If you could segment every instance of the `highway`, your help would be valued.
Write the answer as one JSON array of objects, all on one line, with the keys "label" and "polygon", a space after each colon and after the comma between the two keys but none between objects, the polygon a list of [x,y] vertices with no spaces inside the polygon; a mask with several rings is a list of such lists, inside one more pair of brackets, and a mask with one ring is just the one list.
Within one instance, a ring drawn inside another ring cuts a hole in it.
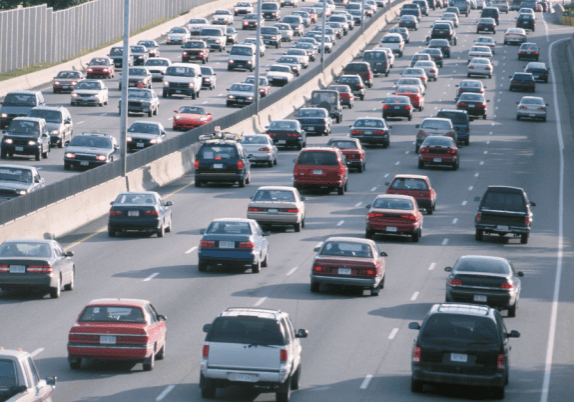
[{"label": "highway", "polygon": [[[434,167],[420,172],[414,152],[415,125],[442,108],[454,108],[455,85],[466,76],[466,54],[476,37],[474,25],[480,13],[473,10],[468,18],[462,17],[451,59],[446,59],[438,80],[428,84],[424,111],[416,112],[412,121],[393,120],[390,148],[367,148],[367,171],[350,174],[348,191],[344,196],[307,192],[307,225],[300,233],[276,231],[270,236],[270,266],[257,274],[229,269],[212,269],[205,274],[197,271],[197,248],[201,236],[198,232],[216,218],[245,217],[249,198],[259,186],[272,184],[291,185],[295,150],[281,150],[277,167],[253,167],[251,184],[243,188],[213,185],[194,188],[192,173],[159,191],[173,203],[174,229],[163,238],[127,234],[111,240],[105,231],[106,218],[85,226],[59,241],[76,255],[76,289],[56,300],[0,291],[0,319],[3,324],[0,346],[33,351],[41,376],[58,376],[54,400],[65,402],[200,401],[199,368],[204,334],[201,328],[226,307],[239,306],[281,309],[289,313],[296,327],[309,329],[309,337],[303,340],[303,367],[301,389],[292,393],[292,402],[490,400],[486,392],[468,387],[435,387],[417,395],[410,393],[410,363],[412,343],[417,333],[408,329],[408,322],[421,321],[433,303],[444,302],[446,266],[451,266],[459,256],[473,254],[506,257],[525,274],[517,317],[505,319],[507,329],[521,331],[521,338],[511,340],[510,382],[506,389],[506,400],[516,402],[571,401],[574,394],[574,343],[570,329],[574,319],[573,262],[574,215],[569,200],[573,199],[574,146],[564,78],[554,64],[549,84],[537,83],[536,94],[550,103],[547,123],[515,121],[516,103],[526,94],[508,91],[508,76],[523,69],[527,62],[517,60],[517,46],[502,46],[503,31],[514,26],[515,13],[503,14],[495,37],[498,42],[493,79],[485,79],[489,119],[472,121],[470,146],[462,147],[459,171]],[[364,237],[366,205],[386,189],[385,183],[398,173],[428,174],[438,194],[436,214],[425,215],[423,236],[418,244],[402,237],[376,236],[380,249],[388,253],[386,285],[377,298],[336,287],[315,295],[309,292],[309,275],[315,246],[331,236]],[[87,301],[105,297],[140,298],[152,301],[159,313],[167,316],[168,344],[166,359],[157,362],[152,372],[143,372],[141,365],[87,362],[79,372],[68,368],[66,345],[68,332]],[[474,217],[478,204],[473,200],[493,184],[521,186],[536,205],[529,244],[521,246],[516,239],[488,237],[481,243],[474,241]],[[388,77],[378,77],[363,101],[356,101],[354,109],[344,111],[344,122],[335,126],[332,136],[346,136],[355,117],[381,115],[381,103],[414,54],[425,47],[423,42],[432,22],[440,17],[441,9],[424,18]],[[527,36],[541,47],[541,62],[557,61],[560,40],[572,34],[549,21],[550,15],[537,14],[537,30]],[[235,386],[217,392],[217,401],[275,401],[274,393],[253,394]],[[117,127],[117,117],[100,118],[105,109],[82,111],[91,121]],[[326,137],[308,137],[308,145],[327,143]],[[223,92],[226,74],[221,74],[216,95]],[[161,104],[165,121],[174,107]],[[48,162],[60,161],[55,149]],[[171,99],[171,106],[187,102]],[[213,96],[208,104],[216,110]],[[111,100],[110,114],[117,105]]]}]

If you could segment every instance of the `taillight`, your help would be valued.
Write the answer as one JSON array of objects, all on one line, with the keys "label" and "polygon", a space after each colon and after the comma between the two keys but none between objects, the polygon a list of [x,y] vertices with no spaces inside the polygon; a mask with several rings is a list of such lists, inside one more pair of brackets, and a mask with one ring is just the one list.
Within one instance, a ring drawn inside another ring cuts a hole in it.
[{"label": "taillight", "polygon": [[210,248],[215,247],[215,241],[210,241],[202,240],[200,246],[200,247],[205,248]]},{"label": "taillight", "polygon": [[372,212],[368,214],[368,218],[372,218],[383,217],[383,214],[382,213]]},{"label": "taillight", "polygon": [[546,111],[546,108],[544,107],[539,107],[538,110],[545,111]]},{"label": "taillight", "polygon": [[404,219],[415,220],[416,220],[416,216],[411,214],[408,214],[404,215],[399,216]]},{"label": "taillight", "polygon": [[200,163],[200,162],[196,160],[195,162],[194,160],[194,167],[197,171],[199,169]]},{"label": "taillight", "polygon": [[505,355],[503,354],[499,354],[497,358],[497,368],[500,369],[505,369],[506,361]]},{"label": "taillight", "polygon": [[503,282],[500,286],[501,289],[513,289],[513,285],[511,283],[507,282]]},{"label": "taillight", "polygon": [[420,152],[423,153],[427,153],[431,151],[427,148],[425,146],[424,148],[420,148]]},{"label": "taillight", "polygon": [[[364,132],[361,130],[353,130],[352,129],[351,134],[361,134]],[[385,108],[386,104],[385,106],[382,108]]]},{"label": "taillight", "polygon": [[110,210],[109,215],[112,216],[118,216],[122,215],[122,211]]},{"label": "taillight", "polygon": [[412,108],[410,107],[412,106],[408,105],[404,107],[406,110],[410,110]]},{"label": "taillight", "polygon": [[261,212],[265,210],[264,208],[250,207],[249,206],[248,211],[253,212]]},{"label": "taillight", "polygon": [[492,70],[491,67],[487,66],[485,69],[488,71]]},{"label": "taillight", "polygon": [[279,210],[282,212],[293,213],[297,213],[300,211],[297,209],[283,208]]},{"label": "taillight", "polygon": [[237,168],[238,170],[242,170],[244,167],[244,162],[240,160],[238,161],[237,162]]},{"label": "taillight", "polygon": [[155,210],[147,210],[149,211],[145,211],[145,215],[150,216],[159,216],[159,211]]},{"label": "taillight", "polygon": [[481,212],[478,212],[476,216],[476,221],[479,222],[480,222],[481,218]]},{"label": "taillight", "polygon": [[454,138],[454,132],[450,132],[446,133],[446,136],[453,138]]},{"label": "taillight", "polygon": [[27,269],[28,272],[33,273],[53,273],[53,269],[51,265],[29,265]]},{"label": "taillight", "polygon": [[388,109],[391,107],[388,105],[383,105],[383,109]]},{"label": "taillight", "polygon": [[458,103],[457,106],[460,107],[468,107],[469,105],[465,103]]},{"label": "taillight", "polygon": [[250,241],[246,242],[239,242],[239,248],[248,249],[253,249],[254,247],[254,243]]},{"label": "taillight", "polygon": [[525,219],[525,224],[527,227],[530,223],[530,216],[526,216]]},{"label": "taillight", "polygon": [[529,69],[527,69],[526,72],[529,73],[532,71]]},{"label": "taillight", "polygon": [[449,283],[452,286],[462,286],[462,281],[459,279],[451,279]]},{"label": "taillight", "polygon": [[270,148],[266,147],[262,147],[264,148],[260,148],[259,151],[263,151],[267,152],[270,151]]},{"label": "taillight", "polygon": [[8,273],[9,271],[9,266],[7,265],[0,265],[0,273]]},{"label": "taillight", "polygon": [[388,133],[385,131],[374,131],[373,134],[382,135],[384,135]]},{"label": "taillight", "polygon": [[427,136],[426,132],[422,130],[418,130],[417,135],[418,136]]},{"label": "taillight", "polygon": [[456,154],[456,150],[454,149],[448,149],[447,153],[450,154],[454,154],[452,155]]},{"label": "taillight", "polygon": [[413,350],[413,362],[420,363],[421,353],[421,348],[419,347],[415,347]]},{"label": "taillight", "polygon": [[313,272],[316,273],[327,273],[331,270],[329,268],[325,267],[317,266],[313,266]]},{"label": "taillight", "polygon": [[485,108],[487,107],[486,103],[481,103],[483,104],[477,104],[476,106],[478,107]]},{"label": "taillight", "polygon": [[288,351],[284,349],[283,348],[280,352],[280,361],[283,362],[287,362],[288,358]]},{"label": "taillight", "polygon": [[205,345],[203,346],[202,355],[205,359],[206,358],[209,356],[209,345]]},{"label": "taillight", "polygon": [[520,106],[519,110],[520,109],[521,110],[525,110],[528,108],[525,106]]}]

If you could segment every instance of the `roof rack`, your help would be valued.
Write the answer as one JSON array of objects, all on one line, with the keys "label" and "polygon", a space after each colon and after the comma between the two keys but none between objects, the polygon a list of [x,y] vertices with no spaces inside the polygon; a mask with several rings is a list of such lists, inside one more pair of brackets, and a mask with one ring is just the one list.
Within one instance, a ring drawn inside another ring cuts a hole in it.
[{"label": "roof rack", "polygon": [[201,135],[199,137],[199,142],[203,143],[208,142],[215,142],[223,140],[238,141],[243,138],[243,134],[239,134],[221,131],[220,127],[216,125],[214,133]]}]

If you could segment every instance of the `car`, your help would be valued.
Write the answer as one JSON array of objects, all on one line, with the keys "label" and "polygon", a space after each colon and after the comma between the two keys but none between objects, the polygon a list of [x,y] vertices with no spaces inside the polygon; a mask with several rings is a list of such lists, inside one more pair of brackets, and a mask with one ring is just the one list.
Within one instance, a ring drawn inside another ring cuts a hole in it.
[{"label": "car", "polygon": [[[128,88],[128,99],[127,114],[147,114],[149,118],[159,113],[160,102],[158,97],[154,90],[150,89],[136,88]],[[121,101],[120,99],[118,106],[119,113],[121,114]]]},{"label": "car", "polygon": [[246,14],[253,13],[254,9],[253,5],[249,2],[238,2],[234,7],[234,15]]},{"label": "car", "polygon": [[361,145],[361,143],[358,138],[338,137],[336,138],[331,138],[326,145],[329,147],[335,147],[341,150],[342,153],[345,158],[345,163],[349,169],[354,168],[361,174],[366,168],[366,163],[365,152]]},{"label": "car", "polygon": [[430,35],[425,38],[427,42],[433,39],[447,39],[451,45],[456,45],[457,43],[456,33],[453,25],[451,21],[438,21],[433,24]]},{"label": "car", "polygon": [[269,232],[263,232],[259,224],[253,219],[228,218],[214,219],[207,228],[199,231],[203,235],[198,252],[198,272],[206,272],[210,266],[250,267],[253,273],[259,273],[261,268],[269,267],[269,241],[264,237],[269,236]]},{"label": "car", "polygon": [[185,26],[187,28],[190,33],[190,35],[199,35],[201,30],[204,26],[209,25],[209,21],[205,18],[191,18]]},{"label": "car", "polygon": [[297,189],[292,187],[280,186],[264,186],[259,188],[249,203],[248,207],[247,218],[257,221],[262,227],[267,228],[274,226],[293,226],[295,232],[300,232],[305,226],[305,217],[306,213],[305,204],[305,198],[300,195]]},{"label": "car", "polygon": [[445,8],[445,12],[450,12],[455,13],[459,18],[460,16],[460,11],[458,7],[450,6],[452,7],[447,7]]},{"label": "car", "polygon": [[492,59],[493,54],[489,46],[473,46],[468,50],[467,61],[470,63],[471,60],[475,58],[485,58]]},{"label": "car", "polygon": [[521,44],[526,42],[527,38],[526,37],[526,32],[524,29],[520,28],[510,28],[505,32],[504,39],[504,45],[515,43]]},{"label": "car", "polygon": [[[268,95],[269,95],[270,91],[270,87],[268,79],[265,77],[261,76],[259,79],[259,94],[261,98],[263,98]],[[246,78],[244,82],[250,84],[255,84],[255,76],[250,75]]]},{"label": "car", "polygon": [[418,29],[418,21],[416,17],[412,15],[402,15],[399,19],[398,23],[399,25],[397,26],[401,27],[414,30],[417,31]]},{"label": "car", "polygon": [[339,92],[340,101],[341,105],[346,105],[350,109],[352,109],[354,105],[354,95],[351,90],[351,88],[347,85],[330,85],[326,90],[334,90]]},{"label": "car", "polygon": [[262,37],[258,41],[255,37],[249,37],[244,40],[242,44],[253,44],[256,48],[259,41],[259,45],[260,57],[264,57],[266,52],[266,47],[267,47]]},{"label": "car", "polygon": [[78,167],[95,167],[112,162],[120,158],[120,152],[116,138],[108,134],[92,133],[81,133],[74,136],[64,151],[64,169],[67,170]]},{"label": "car", "polygon": [[133,55],[134,60],[134,64],[132,65],[139,65],[143,66],[148,59],[149,58],[149,54],[146,47],[145,46],[137,45],[132,45],[134,46],[130,46],[130,50]]},{"label": "car", "polygon": [[[294,32],[294,36],[302,36],[304,32],[304,25],[303,20],[301,16],[292,14],[293,15],[288,15],[284,17],[283,17],[281,21],[290,25]],[[330,29],[331,28],[326,28],[326,30]]]},{"label": "car", "polygon": [[299,59],[293,56],[282,55],[279,59],[275,60],[277,64],[286,65],[290,67],[292,72],[296,78],[300,76],[300,70],[302,70],[302,68],[300,64]]},{"label": "car", "polygon": [[451,120],[455,131],[455,137],[457,143],[464,143],[467,147],[470,143],[470,120],[468,114],[465,110],[445,109],[440,109],[436,116],[438,118],[445,118]]},{"label": "car", "polygon": [[[342,15],[332,15],[327,21],[327,23],[337,23],[341,24],[341,27],[344,35],[347,35],[348,33],[351,29],[351,25],[349,21],[346,16]],[[310,22],[316,22],[314,21],[310,20],[312,21]]]},{"label": "car", "polygon": [[519,120],[523,118],[530,118],[534,120],[541,119],[544,123],[547,118],[547,108],[549,104],[545,102],[543,98],[539,97],[523,96],[520,102],[517,102],[517,111],[516,120]]},{"label": "car", "polygon": [[173,110],[176,114],[173,119],[173,130],[190,130],[195,128],[206,124],[212,121],[213,117],[211,112],[207,112],[205,108],[201,107],[191,106],[182,106],[177,110]]},{"label": "car", "polygon": [[[108,55],[113,61],[116,69],[121,68],[122,68],[123,62],[123,47],[121,46],[115,46],[110,49],[110,53]],[[128,53],[128,67],[130,67],[134,65],[134,57],[131,51],[131,49]]]},{"label": "car", "polygon": [[536,82],[534,77],[532,73],[524,73],[516,72],[511,76],[509,76],[510,82],[509,91],[514,91],[514,90],[535,92],[536,86]]},{"label": "car", "polygon": [[280,48],[282,42],[288,42],[292,41],[293,33],[289,25],[287,24],[276,24],[275,26],[269,27],[261,27],[261,34],[265,45],[273,46],[276,48]]},{"label": "car", "polygon": [[407,27],[402,27],[398,26],[400,27],[394,27],[389,30],[389,33],[397,33],[401,35],[402,36],[405,43],[408,44],[410,40],[410,36],[409,31]]},{"label": "car", "polygon": [[524,272],[516,271],[512,263],[505,258],[489,256],[467,255],[459,258],[453,267],[446,267],[445,271],[449,273],[446,282],[445,302],[484,304],[497,309],[508,311],[508,317],[515,317],[521,290],[521,282],[520,278],[524,276]]},{"label": "car", "polygon": [[428,80],[428,76],[427,76],[424,68],[407,67],[403,72],[403,73],[401,77],[404,78],[419,78],[425,87]]},{"label": "car", "polygon": [[215,25],[232,25],[234,21],[234,15],[230,10],[224,9],[219,9],[214,12],[212,20],[211,24]]},{"label": "car", "polygon": [[295,115],[295,119],[300,122],[302,129],[307,133],[312,133],[320,135],[329,135],[332,130],[332,119],[329,112],[326,109],[317,107],[305,107],[298,110],[297,114]]},{"label": "car", "polygon": [[426,47],[432,49],[440,49],[443,56],[443,58],[449,58],[451,57],[450,50],[451,47],[449,41],[445,39],[431,39]]},{"label": "car", "polygon": [[11,121],[7,130],[2,138],[0,149],[0,155],[3,159],[12,158],[16,155],[30,156],[34,157],[37,162],[43,158],[47,159],[50,151],[51,140],[47,124],[44,118],[34,117],[17,117]]},{"label": "car", "polygon": [[364,100],[366,91],[365,88],[366,86],[363,81],[360,75],[354,74],[343,75],[337,80],[337,84],[342,85],[346,85],[350,87],[353,93],[353,95],[361,100]]},{"label": "car", "polygon": [[255,94],[255,85],[248,83],[237,83],[232,85],[228,90],[226,104],[227,107],[239,106],[243,107],[253,103],[255,100],[255,98],[260,96],[259,94]]},{"label": "car", "polygon": [[535,19],[533,15],[525,14],[521,14],[517,17],[516,22],[516,28],[529,29],[534,32],[536,23]]},{"label": "car", "polygon": [[145,232],[155,234],[159,237],[164,237],[164,233],[172,231],[172,212],[169,206],[173,205],[171,201],[163,201],[161,197],[157,192],[149,191],[131,191],[120,193],[115,200],[111,204],[108,220],[108,233],[109,237],[115,237],[119,234],[124,232],[133,231]]},{"label": "car", "polygon": [[273,64],[267,71],[266,75],[269,82],[272,86],[284,86],[290,83],[294,79],[294,75],[290,66],[286,65],[278,64]]},{"label": "car", "polygon": [[494,35],[496,32],[496,21],[492,18],[479,18],[476,24],[476,33],[478,34],[481,32],[492,32]]},{"label": "car", "polygon": [[[288,401],[292,390],[300,389],[302,350],[300,339],[308,337],[308,331],[304,329],[294,330],[294,326],[288,314],[284,311],[256,308],[228,308],[215,318],[212,324],[204,325],[203,330],[207,333],[202,351],[199,385],[203,399],[214,399],[218,388],[235,384],[240,386],[248,392],[253,392],[247,388],[264,388],[264,392],[276,392],[276,401]],[[231,376],[227,367],[234,367],[236,372]]]},{"label": "car", "polygon": [[476,39],[474,45],[472,46],[485,46],[489,47],[493,55],[495,54],[495,49],[496,43],[492,37],[489,37],[481,36]]},{"label": "car", "polygon": [[437,66],[441,68],[443,67],[444,59],[444,57],[441,49],[439,48],[425,48],[419,53],[428,54],[430,55],[432,61],[434,61]]},{"label": "car", "polygon": [[[130,67],[128,77],[128,87],[146,88],[151,89],[152,87],[152,74],[147,68],[143,67]],[[119,89],[121,92],[122,86],[122,81],[120,78],[119,83]]]},{"label": "car", "polygon": [[141,40],[139,41],[138,41],[137,45],[144,46],[146,49],[150,58],[155,57],[160,57],[160,53],[159,44],[154,40]]},{"label": "car", "polygon": [[214,68],[206,66],[201,66],[200,69],[202,76],[202,85],[201,83],[202,89],[216,90],[217,78],[217,74],[214,69]]},{"label": "car", "polygon": [[537,62],[539,60],[540,52],[538,47],[536,43],[523,43],[520,47],[518,51],[518,60],[527,59],[533,59]]},{"label": "car", "polygon": [[410,67],[414,67],[415,64],[419,61],[432,61],[431,55],[427,53],[415,53],[412,57],[410,63]]},{"label": "car", "polygon": [[405,96],[397,96],[393,95],[391,96],[387,96],[383,102],[382,100],[383,105],[382,110],[382,115],[383,119],[392,118],[407,118],[408,121],[412,120],[413,108],[409,97]]},{"label": "car", "polygon": [[535,80],[541,81],[548,84],[548,79],[550,68],[546,66],[545,62],[529,62],[526,66],[524,70],[525,73],[532,73]]},{"label": "car", "polygon": [[69,332],[67,349],[69,366],[73,370],[81,369],[82,360],[87,359],[106,361],[126,361],[143,363],[143,371],[153,371],[156,359],[161,360],[165,358],[167,329],[165,322],[168,318],[157,313],[155,308],[148,300],[113,298],[92,300],[85,306]]},{"label": "car", "polygon": [[73,91],[78,82],[86,78],[81,72],[73,70],[64,70],[59,72],[54,78],[53,83],[53,93],[59,93],[65,91]]},{"label": "car", "polygon": [[69,111],[62,106],[37,106],[29,111],[27,117],[35,117],[44,119],[50,136],[50,142],[52,146],[57,146],[61,148],[72,139],[73,131],[73,126],[72,117]]},{"label": "car", "polygon": [[486,88],[481,81],[477,80],[461,80],[460,84],[455,86],[458,88],[455,97],[455,102],[457,101],[461,94],[466,92],[475,93],[479,93],[484,94]]},{"label": "car", "polygon": [[77,84],[71,94],[71,106],[82,105],[98,105],[101,107],[108,104],[109,98],[109,91],[104,82],[101,80],[84,79]]},{"label": "car", "polygon": [[167,138],[165,129],[162,124],[158,122],[136,121],[131,125],[127,131],[127,135],[126,139],[128,152],[134,152],[144,148],[162,143]]},{"label": "car", "polygon": [[446,165],[451,166],[453,170],[457,170],[460,162],[458,148],[455,141],[451,137],[435,136],[429,136],[421,143],[419,151],[418,168],[423,170],[426,166],[433,165]]},{"label": "car", "polygon": [[446,12],[442,14],[441,19],[441,20],[452,21],[454,25],[454,26],[456,29],[459,25],[459,18],[457,14],[452,12]]},{"label": "car", "polygon": [[339,196],[344,194],[348,187],[348,169],[346,165],[344,156],[338,148],[323,146],[306,146],[299,154],[295,162],[293,173],[293,187],[300,191],[305,188],[324,189],[329,192],[337,190]]},{"label": "car", "polygon": [[[244,16],[242,20],[242,29],[245,30],[252,30],[257,29],[258,23],[258,18],[257,14],[253,13],[249,13]],[[262,27],[264,24],[264,22],[262,18],[261,21]]]},{"label": "car", "polygon": [[328,29],[330,28],[334,30],[337,39],[342,39],[343,36],[346,35],[346,31],[341,23],[337,22],[327,22],[326,24],[326,28]]},{"label": "car", "polygon": [[108,57],[96,57],[91,59],[86,69],[86,78],[90,79],[97,78],[113,78],[115,75],[115,66],[113,60]]},{"label": "car", "polygon": [[418,153],[420,147],[427,138],[433,136],[444,136],[452,138],[456,144],[457,139],[453,124],[450,119],[434,117],[429,117],[424,119],[422,123],[415,126],[418,130],[417,131],[415,145],[415,153]]},{"label": "car", "polygon": [[395,84],[393,87],[395,90],[400,87],[403,86],[414,86],[420,89],[420,93],[424,95],[426,91],[426,88],[422,81],[418,78],[407,78],[401,77]]},{"label": "car", "polygon": [[460,95],[456,105],[458,110],[463,110],[467,111],[470,119],[482,117],[483,119],[487,119],[487,104],[490,100],[485,99],[484,94],[474,93],[464,93]]},{"label": "car", "polygon": [[270,20],[279,21],[281,17],[281,7],[279,2],[266,2],[261,4],[262,19],[266,20]]},{"label": "car", "polygon": [[330,237],[320,246],[315,248],[316,253],[311,270],[311,278],[310,291],[318,294],[321,290],[321,284],[344,286],[369,290],[371,296],[378,296],[385,284],[386,265],[385,258],[388,253],[380,251],[377,244],[372,240],[353,237]]},{"label": "car", "polygon": [[308,68],[310,60],[306,50],[302,49],[295,48],[291,48],[284,54],[288,56],[296,57],[301,67],[304,69]]},{"label": "car", "polygon": [[390,183],[384,183],[388,186],[385,194],[394,194],[407,195],[413,197],[416,201],[419,208],[425,209],[428,215],[432,215],[436,208],[436,203],[437,195],[431,184],[430,180],[427,176],[407,174],[397,174]]},{"label": "car", "polygon": [[422,15],[427,16],[428,16],[428,10],[431,8],[429,4],[426,0],[414,0],[413,3],[413,4],[417,4],[421,10]]},{"label": "car", "polygon": [[392,52],[398,54],[398,57],[402,57],[404,48],[404,40],[400,34],[392,33],[386,33],[380,41],[380,46],[390,48]]},{"label": "car", "polygon": [[[509,374],[509,354],[510,348],[508,338],[520,338],[520,333],[514,330],[508,333],[500,313],[491,307],[462,303],[433,304],[421,325],[417,322],[410,323],[408,328],[420,331],[413,345],[411,368],[412,366],[411,390],[414,394],[424,392],[424,384],[450,384],[487,387],[495,399],[503,399]],[[442,356],[438,360],[435,356]]]},{"label": "car", "polygon": [[[303,23],[305,27],[309,27],[311,24],[311,18],[309,13],[305,11],[295,11],[291,14],[299,16],[302,18]],[[327,20],[327,26],[334,26],[330,24],[334,22],[335,21],[330,21],[331,17],[330,17],[328,22]],[[346,30],[345,28],[345,36],[346,34],[347,28]],[[341,29],[343,29],[343,26],[341,26]]]},{"label": "car", "polygon": [[65,251],[57,241],[52,239],[10,239],[4,241],[0,246],[0,289],[5,291],[18,290],[38,291],[49,293],[51,298],[60,298],[62,287],[69,292],[75,288],[75,264],[71,258],[74,254],[70,251]]},{"label": "car", "polygon": [[412,196],[396,194],[385,194],[376,196],[372,204],[367,205],[368,213],[366,220],[366,226],[365,237],[370,240],[377,234],[403,235],[410,236],[413,242],[419,242],[420,237],[422,237],[423,216],[419,209],[416,199]]},{"label": "car", "polygon": [[390,73],[391,61],[387,52],[379,48],[369,50],[365,50],[363,53],[363,61],[369,64],[371,70],[374,77],[378,77],[378,74],[383,74],[388,77],[389,71]]},{"label": "car", "polygon": [[375,48],[371,50],[377,51],[381,51],[386,52],[389,64],[390,69],[391,68],[394,66],[395,56],[393,51],[389,47],[385,47],[380,45]]},{"label": "car", "polygon": [[292,49],[300,49],[305,50],[308,56],[310,61],[315,61],[317,57],[317,47],[311,43],[301,42],[301,40],[299,40]]},{"label": "car", "polygon": [[492,3],[493,7],[496,7],[501,13],[504,12],[507,14],[508,14],[509,10],[509,5],[507,1],[505,0],[494,0]]},{"label": "car", "polygon": [[29,166],[12,165],[6,164],[0,164],[0,202],[2,202],[28,194],[44,187],[45,187],[45,181],[40,175],[39,171],[35,167]]},{"label": "car", "polygon": [[406,15],[412,15],[416,17],[416,18],[420,20],[422,16],[422,12],[419,5],[414,3],[408,4],[409,3],[405,4],[401,7],[400,14],[401,16]]},{"label": "car", "polygon": [[194,163],[195,173],[195,187],[200,187],[204,184],[212,182],[217,183],[237,184],[241,188],[250,183],[251,179],[251,164],[247,154],[241,145],[235,140],[222,140],[214,139],[203,142],[196,155]]},{"label": "car", "polygon": [[189,40],[180,47],[185,50],[183,50],[181,56],[181,63],[192,62],[200,62],[205,65],[209,60],[210,52],[210,48],[204,40]]},{"label": "car", "polygon": [[373,84],[373,75],[372,71],[368,62],[351,62],[346,65],[343,69],[342,74],[343,76],[354,75],[359,75],[362,81],[367,88],[371,88]]},{"label": "car", "polygon": [[[316,23],[317,21],[317,16],[318,18],[317,11],[316,12],[315,8],[309,7],[304,7],[299,11],[303,11],[309,13],[310,18],[312,23]],[[351,30],[354,28],[351,26],[348,28]]]},{"label": "car", "polygon": [[295,120],[273,120],[266,128],[266,133],[272,140],[274,145],[285,147],[294,146],[299,150],[306,146],[306,132],[302,129],[300,121]]},{"label": "car", "polygon": [[489,58],[481,57],[475,57],[470,60],[467,69],[467,77],[476,76],[476,75],[492,78],[493,66]]},{"label": "car", "polygon": [[152,81],[163,81],[166,72],[168,67],[171,66],[171,60],[167,58],[158,57],[154,57],[147,60],[144,66],[150,73],[152,77]]},{"label": "car", "polygon": [[435,62],[433,61],[418,61],[414,66],[414,68],[422,68],[430,81],[431,79],[435,82],[438,78],[439,72]]},{"label": "car", "polygon": [[172,28],[167,34],[167,38],[166,43],[168,45],[179,44],[183,44],[191,39],[191,32],[185,27],[177,26]]},{"label": "car", "polygon": [[424,110],[424,103],[425,99],[419,87],[410,85],[404,85],[396,88],[394,94],[398,96],[406,96],[410,98],[411,104],[412,106],[420,111]]},{"label": "car", "polygon": [[266,134],[246,134],[238,141],[243,147],[249,158],[252,164],[265,164],[271,167],[277,165],[278,157],[278,151],[271,138]]}]

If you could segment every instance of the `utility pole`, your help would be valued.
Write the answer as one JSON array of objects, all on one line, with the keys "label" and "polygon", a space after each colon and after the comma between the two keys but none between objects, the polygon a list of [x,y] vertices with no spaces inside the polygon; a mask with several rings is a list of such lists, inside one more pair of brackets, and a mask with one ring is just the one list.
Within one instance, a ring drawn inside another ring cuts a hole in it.
[{"label": "utility pole", "polygon": [[323,2],[322,26],[321,50],[321,68],[322,74],[324,70],[325,52],[325,37],[326,17],[326,1],[328,0],[322,0]]},{"label": "utility pole", "polygon": [[128,103],[127,99],[129,83],[129,56],[130,50],[129,46],[130,22],[130,0],[124,0],[124,32],[123,43],[122,66],[121,84],[122,86],[121,97],[120,120],[120,151],[121,155],[120,159],[122,166],[121,173],[122,177],[125,177],[127,173],[127,163],[126,159],[127,155],[127,119]]},{"label": "utility pole", "polygon": [[259,112],[259,102],[260,98],[259,93],[260,66],[260,53],[261,31],[261,6],[262,0],[257,0],[257,17],[258,15],[257,23],[256,37],[257,39],[256,44],[255,79],[255,91],[254,98],[256,114],[260,113]]},{"label": "utility pole", "polygon": [[362,0],[361,5],[362,3],[362,7],[361,28],[361,32],[364,32],[365,14],[365,0]]}]

